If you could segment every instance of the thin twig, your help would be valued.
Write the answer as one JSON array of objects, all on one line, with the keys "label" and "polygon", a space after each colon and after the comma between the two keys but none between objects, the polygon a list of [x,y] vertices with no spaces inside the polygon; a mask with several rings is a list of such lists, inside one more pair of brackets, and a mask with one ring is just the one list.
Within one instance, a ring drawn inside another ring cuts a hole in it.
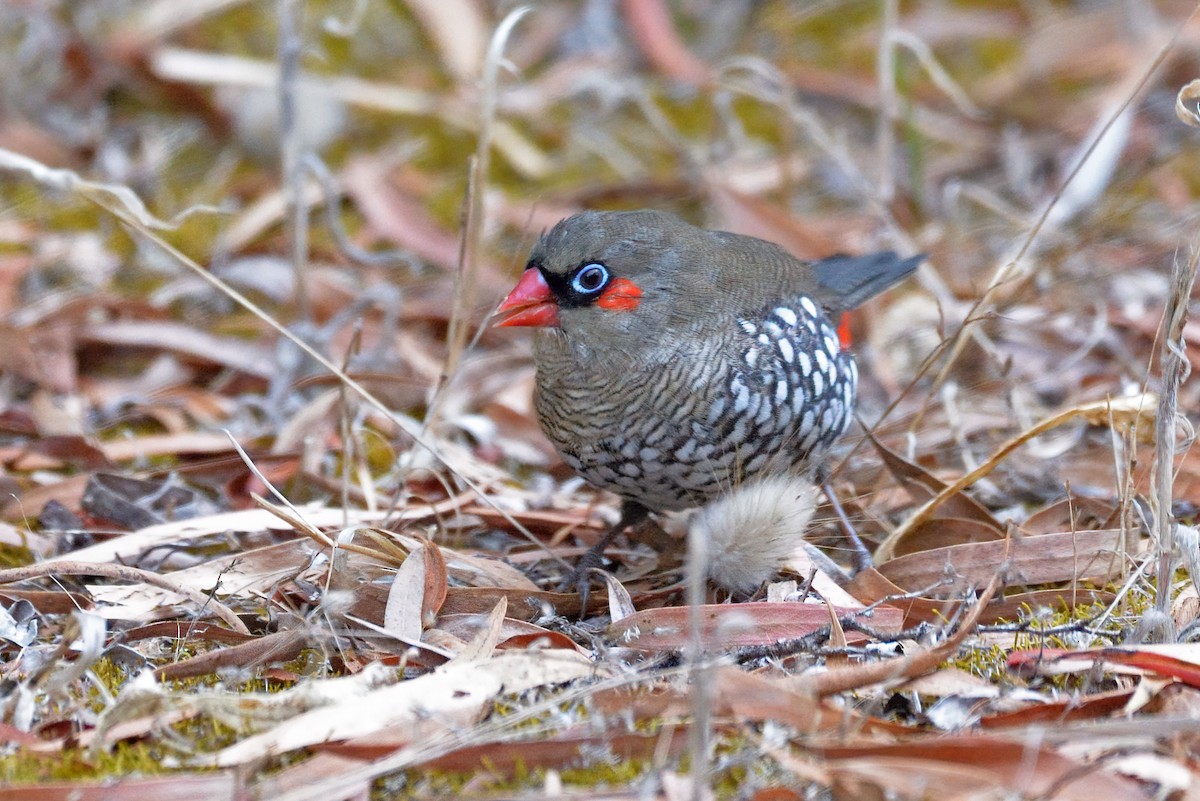
[{"label": "thin twig", "polygon": [[474,308],[479,256],[485,220],[484,196],[489,168],[499,89],[499,73],[506,45],[516,25],[531,9],[522,5],[509,13],[495,30],[484,63],[476,151],[470,162],[464,226],[460,246],[458,271],[447,335],[447,356],[434,398],[430,403],[426,416],[426,425],[435,418],[447,385],[454,373],[466,345],[470,311]]},{"label": "thin twig", "polygon": [[941,644],[896,659],[831,670],[818,674],[803,674],[788,680],[787,685],[798,692],[819,696],[829,695],[899,678],[910,678],[918,674],[931,671],[954,654],[967,636],[973,632],[986,607],[1002,585],[1001,570],[981,593],[978,599],[959,624],[957,630]]},{"label": "thin twig", "polygon": [[324,198],[322,205],[325,226],[343,254],[354,263],[367,266],[384,268],[405,267],[415,272],[421,268],[420,260],[408,250],[401,248],[373,251],[367,250],[353,242],[346,230],[339,214],[339,200],[341,192],[333,175],[322,159],[314,153],[308,152],[302,156],[303,169],[320,184]]}]

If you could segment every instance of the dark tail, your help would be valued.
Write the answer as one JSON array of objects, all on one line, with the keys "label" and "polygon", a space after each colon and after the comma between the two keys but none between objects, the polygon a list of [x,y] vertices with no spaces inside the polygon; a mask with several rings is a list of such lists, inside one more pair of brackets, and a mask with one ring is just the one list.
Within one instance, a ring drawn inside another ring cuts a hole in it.
[{"label": "dark tail", "polygon": [[910,275],[925,258],[924,253],[904,260],[894,252],[886,251],[863,256],[834,256],[814,263],[811,268],[818,284],[824,291],[826,304],[842,310],[854,308]]}]

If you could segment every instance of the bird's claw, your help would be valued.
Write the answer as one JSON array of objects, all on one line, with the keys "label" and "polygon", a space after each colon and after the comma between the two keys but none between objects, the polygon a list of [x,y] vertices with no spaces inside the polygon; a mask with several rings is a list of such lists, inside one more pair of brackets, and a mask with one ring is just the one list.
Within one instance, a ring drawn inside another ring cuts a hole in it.
[{"label": "bird's claw", "polygon": [[647,518],[649,511],[639,503],[626,499],[622,505],[621,515],[617,524],[611,528],[590,548],[581,556],[574,570],[560,586],[560,591],[564,592],[574,587],[580,599],[581,605],[580,618],[586,618],[590,593],[590,583],[593,572],[601,572],[605,551],[616,537],[627,528],[638,525]]},{"label": "bird's claw", "polygon": [[603,550],[591,548],[581,556],[571,573],[566,576],[559,586],[559,592],[566,592],[573,588],[580,598],[580,619],[586,617],[590,595],[590,583],[593,577],[593,572],[601,572],[603,564]]}]

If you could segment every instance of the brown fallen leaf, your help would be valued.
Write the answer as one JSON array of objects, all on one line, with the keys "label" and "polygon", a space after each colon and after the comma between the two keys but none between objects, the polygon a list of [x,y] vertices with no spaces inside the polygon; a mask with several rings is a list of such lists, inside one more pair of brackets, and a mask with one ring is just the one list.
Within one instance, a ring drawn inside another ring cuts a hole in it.
[{"label": "brown fallen leaf", "polygon": [[970,519],[950,517],[939,517],[935,519],[925,521],[909,530],[907,536],[895,543],[892,562],[901,557],[937,550],[956,545],[999,541],[1005,538],[1004,532],[989,524]]},{"label": "brown fallen leaf", "polygon": [[790,678],[772,678],[724,666],[717,673],[714,684],[714,713],[729,714],[740,720],[753,722],[776,721],[792,727],[806,737],[827,734],[842,737],[847,732],[854,732],[871,741],[889,740],[894,736],[909,734],[910,730],[892,722],[877,718],[795,689]]},{"label": "brown fallen leaf", "polygon": [[[347,775],[349,780],[338,790],[344,799],[369,799],[372,782],[370,778],[349,775],[361,771],[363,760],[356,755],[344,756],[331,750],[321,750],[309,758],[262,777],[254,783],[252,791],[256,797],[265,799],[281,797],[285,793],[304,790],[318,780],[328,781],[332,778]],[[371,756],[382,756],[389,752],[385,750]],[[352,753],[352,749],[347,748],[345,753]]]},{"label": "brown fallen leaf", "polygon": [[[578,651],[582,655],[586,655],[585,651],[562,632],[553,631],[526,621],[505,616],[501,622],[496,649],[538,647],[565,648]],[[436,623],[437,628],[451,634],[464,641],[472,639],[480,629],[490,625],[490,614],[439,614]]]},{"label": "brown fallen leaf", "polygon": [[47,782],[24,786],[6,786],[4,791],[5,801],[51,801],[68,798],[74,801],[148,801],[155,798],[164,801],[184,801],[190,799],[203,799],[207,801],[236,801],[243,797],[241,780],[233,770],[189,773],[172,773],[169,777],[137,778],[124,777],[115,784],[111,778],[65,782]]},{"label": "brown fallen leaf", "polygon": [[395,574],[385,610],[383,627],[389,632],[414,641],[420,639],[423,630],[432,625],[446,597],[447,587],[447,575],[446,564],[440,548],[434,542],[426,541],[410,553]]},{"label": "brown fallen leaf", "polygon": [[1032,703],[1020,709],[985,715],[978,720],[978,725],[984,728],[1022,727],[1038,724],[1055,724],[1078,720],[1086,720],[1116,714],[1125,708],[1134,691],[1129,689],[1123,689],[1108,692],[1079,695],[1045,702],[1040,704]]},{"label": "brown fallen leaf", "polygon": [[1083,495],[1063,498],[1039,510],[1027,518],[1020,526],[1021,531],[1028,535],[1046,534],[1064,531],[1109,528],[1115,527],[1113,517],[1118,511],[1116,505],[1108,500]]},{"label": "brown fallen leaf", "polygon": [[252,639],[242,643],[200,654],[156,669],[155,676],[160,680],[175,680],[205,675],[229,668],[243,669],[284,662],[294,659],[308,644],[306,638],[294,631],[279,631]]},{"label": "brown fallen leaf", "polygon": [[1047,675],[1091,670],[1098,666],[1105,666],[1112,671],[1169,678],[1195,688],[1200,688],[1200,644],[1193,643],[1162,644],[1077,650],[1063,649],[1040,649],[1011,652],[1008,658],[1008,667],[1019,672]]},{"label": "brown fallen leaf", "polygon": [[239,371],[261,379],[268,379],[275,375],[276,369],[272,352],[258,342],[230,337],[221,337],[188,325],[165,320],[137,321],[123,321],[89,324],[80,330],[78,334],[80,342],[108,347],[122,346],[170,351],[182,356]]},{"label": "brown fallen leaf", "polygon": [[957,735],[894,744],[833,747],[816,747],[832,773],[867,781],[887,792],[897,793],[904,797],[967,797],[974,793],[1004,788],[1020,797],[1050,797],[1067,801],[1149,801],[1149,796],[1132,780],[1099,770],[1034,742],[983,735]]},{"label": "brown fallen leaf", "polygon": [[877,565],[879,572],[901,587],[916,589],[931,585],[949,573],[957,577],[952,587],[978,586],[990,580],[1001,564],[1007,564],[1009,581],[1014,584],[1039,584],[1080,581],[1091,578],[1104,579],[1118,574],[1123,566],[1120,549],[1126,544],[1127,532],[1108,530],[1104,531],[1081,531],[1012,538],[993,542],[977,542],[931,549],[895,558]]}]

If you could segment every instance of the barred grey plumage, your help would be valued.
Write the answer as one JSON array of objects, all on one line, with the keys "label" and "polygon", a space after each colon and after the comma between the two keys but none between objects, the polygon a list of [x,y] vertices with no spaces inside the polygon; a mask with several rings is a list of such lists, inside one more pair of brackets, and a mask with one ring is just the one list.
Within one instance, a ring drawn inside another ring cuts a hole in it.
[{"label": "barred grey plumage", "polygon": [[835,330],[807,296],[793,307],[782,305],[741,320],[737,327],[705,341],[703,354],[644,369],[633,368],[612,373],[577,368],[573,349],[562,336],[540,336],[535,347],[538,366],[536,407],[540,423],[567,463],[590,482],[656,510],[675,510],[698,505],[713,494],[765,469],[782,471],[804,466],[846,430],[853,406],[857,373],[853,357],[840,349]]},{"label": "barred grey plumage", "polygon": [[540,325],[535,345],[537,369],[536,409],[542,426],[567,463],[590,482],[654,511],[693,507],[748,477],[773,471],[800,471],[809,468],[849,426],[858,378],[853,356],[842,347],[831,315],[838,315],[901,280],[915,269],[920,258],[904,260],[889,252],[859,258],[838,257],[813,264],[799,262],[777,246],[755,238],[696,228],[666,213],[645,211],[616,213],[586,212],[561,221],[534,246],[525,275],[500,309],[509,314],[499,325]]}]

